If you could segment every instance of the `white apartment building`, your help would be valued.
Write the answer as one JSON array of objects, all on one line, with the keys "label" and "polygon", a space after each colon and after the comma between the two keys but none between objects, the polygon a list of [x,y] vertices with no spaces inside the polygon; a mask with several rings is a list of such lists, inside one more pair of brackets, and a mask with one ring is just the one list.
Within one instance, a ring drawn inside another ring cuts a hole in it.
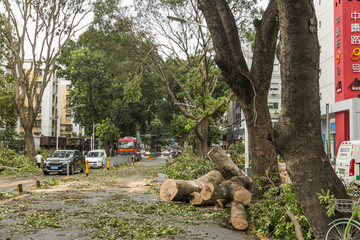
[{"label": "white apartment building", "polygon": [[[41,108],[35,123],[33,130],[36,148],[40,148],[40,137],[54,137],[47,142],[55,143],[54,142],[58,132],[60,138],[70,138],[74,136],[84,136],[84,128],[78,124],[75,125],[71,110],[67,110],[68,104],[67,98],[70,88],[70,81],[65,79],[59,78],[58,79],[55,74],[50,80],[44,91],[41,104]],[[41,87],[42,81],[42,70],[39,74],[39,79],[37,79],[37,86]],[[31,60],[25,62],[24,69],[30,69]],[[17,132],[24,132],[18,120]],[[59,120],[56,116],[60,116]],[[58,127],[59,131],[57,131]]]}]

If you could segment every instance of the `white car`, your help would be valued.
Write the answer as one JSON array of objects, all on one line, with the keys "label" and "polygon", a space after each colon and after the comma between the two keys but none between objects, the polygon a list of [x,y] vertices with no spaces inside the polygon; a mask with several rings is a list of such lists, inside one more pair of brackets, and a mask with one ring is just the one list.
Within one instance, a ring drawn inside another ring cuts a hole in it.
[{"label": "white car", "polygon": [[85,161],[89,160],[88,161],[88,163],[90,168],[102,168],[106,165],[107,157],[106,151],[104,150],[98,149],[100,150],[92,150],[88,152],[85,158]]}]

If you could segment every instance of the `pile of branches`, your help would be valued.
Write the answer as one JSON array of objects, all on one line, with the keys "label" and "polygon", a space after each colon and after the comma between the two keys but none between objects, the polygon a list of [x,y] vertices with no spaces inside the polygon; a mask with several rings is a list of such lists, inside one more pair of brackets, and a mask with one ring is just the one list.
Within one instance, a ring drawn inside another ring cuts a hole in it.
[{"label": "pile of branches", "polygon": [[245,208],[251,201],[252,195],[251,191],[252,187],[252,180],[241,170],[235,164],[219,146],[217,146],[208,153],[209,158],[214,163],[216,170],[211,171],[197,179],[190,181],[186,180],[168,179],[161,184],[160,191],[160,198],[165,201],[190,201],[191,204],[196,206],[217,204],[223,208],[226,204],[230,204],[231,212],[230,221],[234,228],[240,230],[244,230],[248,228],[248,223]]}]

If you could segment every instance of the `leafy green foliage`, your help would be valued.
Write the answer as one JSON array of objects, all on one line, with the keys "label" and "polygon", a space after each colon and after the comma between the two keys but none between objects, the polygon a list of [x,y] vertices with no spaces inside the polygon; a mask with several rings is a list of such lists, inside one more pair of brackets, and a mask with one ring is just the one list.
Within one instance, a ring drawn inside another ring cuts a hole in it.
[{"label": "leafy green foliage", "polygon": [[247,210],[249,221],[255,224],[257,232],[270,237],[281,240],[292,239],[296,239],[294,227],[291,221],[286,221],[285,216],[286,212],[290,211],[294,214],[302,228],[302,233],[305,239],[314,239],[314,237],[309,224],[300,207],[300,203],[294,189],[291,184],[283,184],[277,187],[269,188],[264,194],[262,199],[255,203]]},{"label": "leafy green foliage", "polygon": [[55,211],[54,213],[47,212],[41,213],[34,212],[36,213],[26,214],[27,220],[26,218],[26,223],[29,227],[44,228],[50,228],[50,227],[54,228],[58,227],[58,221],[55,216],[56,215]]},{"label": "leafy green foliage", "polygon": [[120,133],[119,127],[118,129],[110,118],[105,118],[107,119],[103,120],[101,125],[97,127],[96,136],[98,136],[102,144],[103,145],[112,146],[112,141],[110,140],[114,140],[120,137],[121,131]]},{"label": "leafy green foliage", "polygon": [[237,142],[236,143],[232,143],[229,147],[229,153],[231,156],[231,158],[239,168],[244,169],[245,160],[243,156],[243,155],[245,152],[245,146],[243,143]]},{"label": "leafy green foliage", "polygon": [[135,220],[115,217],[101,217],[96,219],[96,222],[89,227],[94,227],[102,231],[95,233],[95,237],[102,239],[120,239],[124,238],[129,239],[157,239],[160,237],[165,237],[171,235],[175,235],[182,232],[183,229],[166,224],[157,222],[153,220],[146,220],[141,223]]},{"label": "leafy green foliage", "polygon": [[336,205],[335,204],[335,199],[336,201],[334,194],[330,194],[330,190],[329,189],[325,192],[322,188],[321,190],[321,193],[317,193],[318,199],[320,200],[320,204],[324,204],[326,209],[327,209],[327,213],[326,213],[328,217],[335,215],[335,209]]},{"label": "leafy green foliage", "polygon": [[213,164],[207,157],[203,158],[196,155],[191,150],[186,150],[177,158],[173,159],[172,163],[166,163],[161,169],[162,172],[168,175],[169,178],[176,179],[192,180],[204,175],[215,168]]},{"label": "leafy green foliage", "polygon": [[27,156],[17,154],[16,152],[10,149],[6,151],[7,152],[0,155],[0,165],[4,165],[4,166],[21,168],[21,171],[10,170],[6,170],[2,172],[0,172],[0,174],[7,175],[20,174],[24,174],[33,172],[33,173],[37,171],[37,166],[35,162],[34,163],[34,159]]}]

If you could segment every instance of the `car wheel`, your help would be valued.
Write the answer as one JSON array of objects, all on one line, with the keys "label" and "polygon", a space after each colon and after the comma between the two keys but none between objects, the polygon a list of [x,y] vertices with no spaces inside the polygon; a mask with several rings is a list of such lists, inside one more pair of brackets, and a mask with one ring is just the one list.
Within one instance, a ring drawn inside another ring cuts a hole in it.
[{"label": "car wheel", "polygon": [[49,175],[49,172],[47,171],[43,171],[44,175]]},{"label": "car wheel", "polygon": [[70,172],[69,175],[73,175],[75,171],[75,164],[71,164],[70,168]]}]

